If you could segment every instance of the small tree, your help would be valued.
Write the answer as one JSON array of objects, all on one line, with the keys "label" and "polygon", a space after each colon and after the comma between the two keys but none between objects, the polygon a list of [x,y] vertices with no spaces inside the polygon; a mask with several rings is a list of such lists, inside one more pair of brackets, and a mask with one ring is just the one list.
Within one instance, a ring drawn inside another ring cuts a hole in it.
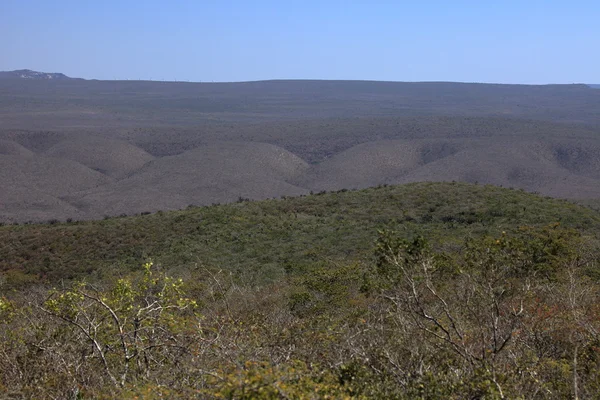
[{"label": "small tree", "polygon": [[43,305],[43,311],[65,323],[74,331],[76,339],[82,347],[91,347],[91,352],[85,358],[99,361],[104,372],[115,386],[123,387],[131,376],[143,376],[156,366],[164,367],[186,353],[188,348],[184,333],[187,324],[194,321],[189,314],[195,312],[196,302],[186,297],[182,289],[183,281],[152,271],[153,264],[149,262],[143,265],[143,276],[135,280],[131,278],[119,279],[110,290],[105,291],[83,282],[77,283],[67,290],[53,291]]},{"label": "small tree", "polygon": [[508,238],[504,235],[496,240],[490,238],[468,243],[460,257],[436,256],[429,251],[426,243],[421,237],[410,241],[398,239],[388,232],[381,232],[377,249],[378,260],[377,269],[379,294],[393,307],[389,310],[403,324],[411,324],[425,334],[424,339],[455,354],[463,363],[461,370],[484,376],[492,382],[492,386],[481,389],[504,399],[498,368],[498,362],[509,346],[526,312],[525,304],[532,291],[532,275],[535,268],[522,268],[529,264],[523,260],[518,240]]}]

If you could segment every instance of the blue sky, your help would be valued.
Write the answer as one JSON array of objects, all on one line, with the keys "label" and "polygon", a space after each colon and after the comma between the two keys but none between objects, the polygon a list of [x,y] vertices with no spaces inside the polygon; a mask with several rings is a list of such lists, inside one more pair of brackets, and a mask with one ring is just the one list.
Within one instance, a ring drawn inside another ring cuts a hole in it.
[{"label": "blue sky", "polygon": [[600,2],[584,0],[558,1],[547,0],[453,1],[311,1],[270,1],[198,0],[194,1],[70,0],[0,0],[0,71],[25,68],[48,72],[63,72],[70,76],[103,79],[140,79],[206,81],[241,81],[271,79],[353,79],[407,81],[449,81],[515,83],[600,83]]}]

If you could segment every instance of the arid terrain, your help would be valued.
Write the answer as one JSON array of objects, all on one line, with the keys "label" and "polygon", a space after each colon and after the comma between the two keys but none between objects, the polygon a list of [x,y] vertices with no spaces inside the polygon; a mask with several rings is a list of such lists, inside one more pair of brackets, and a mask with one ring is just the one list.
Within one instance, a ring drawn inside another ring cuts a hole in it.
[{"label": "arid terrain", "polygon": [[25,78],[5,73],[0,75],[0,222],[94,219],[115,215],[184,208],[188,206],[297,195],[325,191],[421,181],[459,181],[485,183],[523,189],[550,196],[582,200],[600,198],[600,91],[588,85],[552,85],[540,86],[451,83],[405,83],[354,81],[271,81],[240,83],[209,83],[81,80],[65,78]]}]

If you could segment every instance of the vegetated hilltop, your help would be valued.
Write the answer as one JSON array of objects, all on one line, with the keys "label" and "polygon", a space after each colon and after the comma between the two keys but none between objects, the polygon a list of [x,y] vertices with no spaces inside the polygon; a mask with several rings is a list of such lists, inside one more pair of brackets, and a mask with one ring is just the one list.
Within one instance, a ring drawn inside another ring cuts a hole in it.
[{"label": "vegetated hilltop", "polygon": [[299,265],[316,260],[357,260],[370,257],[377,229],[391,227],[405,237],[421,234],[442,246],[454,246],[466,236],[512,230],[522,225],[541,226],[557,222],[596,238],[600,231],[600,213],[562,200],[545,198],[522,191],[459,183],[418,183],[397,186],[385,186],[355,191],[342,191],[281,199],[203,207],[131,217],[120,217],[97,221],[10,226],[0,227],[0,270],[9,284],[88,277],[97,277],[122,273],[138,266],[141,260],[150,257],[174,270],[182,270],[205,265],[232,271],[248,280],[263,281],[283,276],[286,265]]},{"label": "vegetated hilltop", "polygon": [[0,394],[36,398],[259,398],[392,398],[396,399],[531,398],[593,397],[598,391],[598,332],[600,213],[570,202],[503,188],[459,183],[417,183],[254,202],[246,202],[98,221],[0,227]]},{"label": "vegetated hilltop", "polygon": [[542,86],[451,83],[418,83],[342,81],[274,81],[230,83],[58,80],[32,80],[19,78],[0,80],[0,165],[0,221],[41,221],[51,219],[96,219],[108,215],[128,214],[234,201],[240,197],[256,199],[303,194],[313,191],[334,190],[421,181],[460,181],[486,183],[535,191],[551,196],[585,199],[600,197],[599,167],[600,92],[585,85],[550,85]]}]

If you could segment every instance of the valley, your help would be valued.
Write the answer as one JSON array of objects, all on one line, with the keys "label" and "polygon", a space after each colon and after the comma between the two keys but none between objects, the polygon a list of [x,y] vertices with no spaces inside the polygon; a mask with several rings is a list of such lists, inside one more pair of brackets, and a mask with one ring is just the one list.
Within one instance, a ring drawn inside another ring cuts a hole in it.
[{"label": "valley", "polygon": [[356,81],[274,81],[235,83],[204,83],[124,81],[89,81],[77,79],[5,79],[0,80],[0,219],[3,223],[73,219],[84,220],[237,201],[241,197],[255,200],[315,192],[424,181],[471,182],[518,188],[551,196],[586,201],[600,197],[599,149],[600,93],[585,85],[555,85],[537,86],[446,83],[407,83]]}]

